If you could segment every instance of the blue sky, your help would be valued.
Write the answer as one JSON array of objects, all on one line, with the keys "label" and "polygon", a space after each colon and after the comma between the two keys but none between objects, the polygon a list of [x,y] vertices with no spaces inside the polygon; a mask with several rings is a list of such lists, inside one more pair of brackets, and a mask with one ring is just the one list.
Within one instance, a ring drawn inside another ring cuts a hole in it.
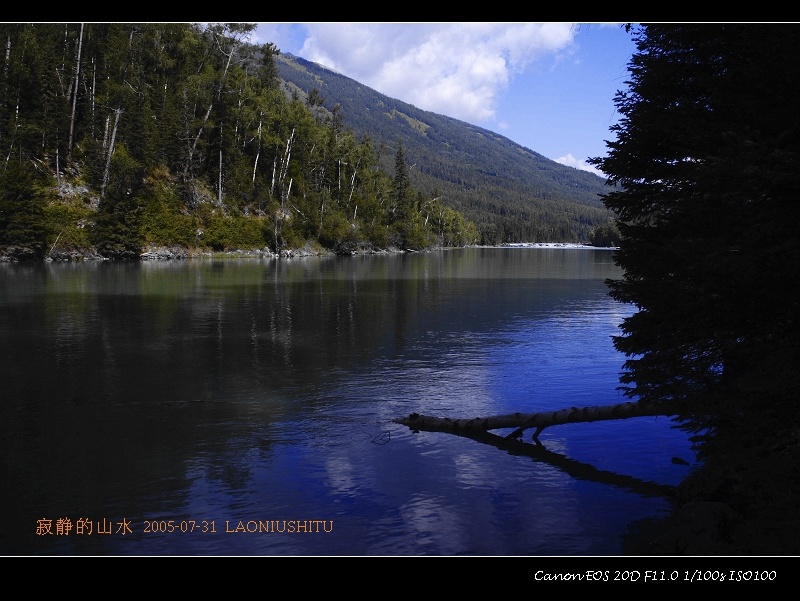
[{"label": "blue sky", "polygon": [[618,23],[513,22],[413,23],[260,23],[251,40],[255,43],[273,42],[280,50],[327,66],[386,95],[424,109],[492,130],[546,157],[577,168],[596,171],[585,163],[587,158],[607,154],[606,140],[613,139],[609,128],[620,120],[613,103],[615,93],[626,86],[628,62],[636,47],[630,37]]}]

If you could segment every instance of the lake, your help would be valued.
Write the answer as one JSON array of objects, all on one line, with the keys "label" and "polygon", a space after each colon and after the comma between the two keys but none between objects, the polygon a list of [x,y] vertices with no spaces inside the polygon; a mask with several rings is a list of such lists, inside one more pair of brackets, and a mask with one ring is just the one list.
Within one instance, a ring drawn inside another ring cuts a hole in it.
[{"label": "lake", "polygon": [[2,473],[6,500],[0,555],[174,555],[363,556],[610,556],[622,554],[622,538],[634,520],[665,515],[670,507],[662,491],[681,482],[691,467],[673,462],[674,456],[695,464],[687,437],[666,417],[552,426],[542,432],[543,455],[518,454],[445,432],[414,432],[392,420],[413,413],[459,418],[546,411],[572,406],[603,405],[626,401],[617,388],[624,358],[610,340],[632,308],[609,299],[604,279],[621,277],[610,249],[524,248],[460,248],[424,253],[323,257],[164,261],[0,264],[0,377],[3,402]]}]

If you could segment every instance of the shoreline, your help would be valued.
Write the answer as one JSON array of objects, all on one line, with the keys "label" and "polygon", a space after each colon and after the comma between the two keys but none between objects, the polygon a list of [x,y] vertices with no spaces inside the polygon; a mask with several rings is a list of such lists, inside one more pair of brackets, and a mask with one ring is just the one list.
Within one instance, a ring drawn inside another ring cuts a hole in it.
[{"label": "shoreline", "polygon": [[554,248],[577,249],[608,250],[617,250],[619,247],[602,247],[579,243],[544,242],[521,242],[519,243],[505,243],[497,245],[478,246],[482,248]]},{"label": "shoreline", "polygon": [[[331,256],[339,254],[343,256],[351,256],[367,254],[388,254],[410,252],[429,252],[462,248],[480,248],[561,249],[618,250],[618,247],[601,247],[581,243],[559,242],[514,242],[491,245],[471,245],[463,247],[434,247],[418,251],[405,250],[393,247],[384,249],[362,248],[349,253],[337,253],[332,250],[309,244],[300,248],[282,250],[276,253],[267,248],[257,249],[233,249],[225,251],[211,251],[194,248],[172,247],[146,247],[139,254],[138,259],[131,258],[127,260],[152,261],[203,259],[223,259],[234,258],[238,259],[293,258],[316,256]],[[30,259],[30,253],[18,252],[25,249],[2,249],[10,252],[0,252],[0,263],[59,262],[108,261],[116,259],[101,256],[93,249],[74,250],[52,253],[42,259]]]}]

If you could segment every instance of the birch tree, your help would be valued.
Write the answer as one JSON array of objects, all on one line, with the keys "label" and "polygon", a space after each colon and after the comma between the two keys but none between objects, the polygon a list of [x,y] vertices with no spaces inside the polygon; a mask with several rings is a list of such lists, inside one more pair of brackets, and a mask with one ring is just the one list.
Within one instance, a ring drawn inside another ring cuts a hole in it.
[{"label": "birch tree", "polygon": [[70,122],[68,145],[68,154],[67,159],[71,161],[72,155],[72,150],[74,138],[74,131],[78,93],[80,77],[81,57],[84,29],[84,24],[81,22],[77,45],[76,56],[74,71],[75,71],[74,84],[72,92],[72,106]]},{"label": "birch tree", "polygon": [[207,104],[194,137],[189,146],[187,161],[187,168],[184,174],[185,179],[189,177],[189,170],[194,158],[198,143],[208,122],[216,102],[220,101],[229,71],[240,46],[248,40],[254,25],[230,24],[221,25],[215,24],[206,28],[206,33],[210,38],[213,46],[223,59],[223,65],[220,71],[215,75],[216,81],[213,92]]}]

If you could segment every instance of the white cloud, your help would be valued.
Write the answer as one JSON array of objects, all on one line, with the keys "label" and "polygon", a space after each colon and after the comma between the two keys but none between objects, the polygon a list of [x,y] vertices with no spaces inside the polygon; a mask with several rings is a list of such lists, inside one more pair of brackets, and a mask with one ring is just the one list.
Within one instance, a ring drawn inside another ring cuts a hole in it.
[{"label": "white cloud", "polygon": [[500,132],[523,145],[551,158],[572,151],[554,161],[605,177],[600,171],[574,156],[597,156],[614,110],[609,105],[621,76],[618,72],[631,43],[616,24],[538,23],[259,23],[254,42],[273,41],[280,50],[326,66],[384,94],[421,108]]},{"label": "white cloud", "polygon": [[603,173],[594,167],[586,163],[586,161],[577,159],[570,153],[565,156],[554,159],[555,162],[582,170],[591,172],[602,177],[606,177]]},{"label": "white cloud", "polygon": [[362,23],[305,23],[307,37],[298,54],[307,59],[325,65],[390,97],[400,98],[420,108],[474,123],[486,122],[495,116],[499,97],[507,90],[510,80],[539,58],[569,49],[576,29],[569,23],[444,23],[422,24]]}]

